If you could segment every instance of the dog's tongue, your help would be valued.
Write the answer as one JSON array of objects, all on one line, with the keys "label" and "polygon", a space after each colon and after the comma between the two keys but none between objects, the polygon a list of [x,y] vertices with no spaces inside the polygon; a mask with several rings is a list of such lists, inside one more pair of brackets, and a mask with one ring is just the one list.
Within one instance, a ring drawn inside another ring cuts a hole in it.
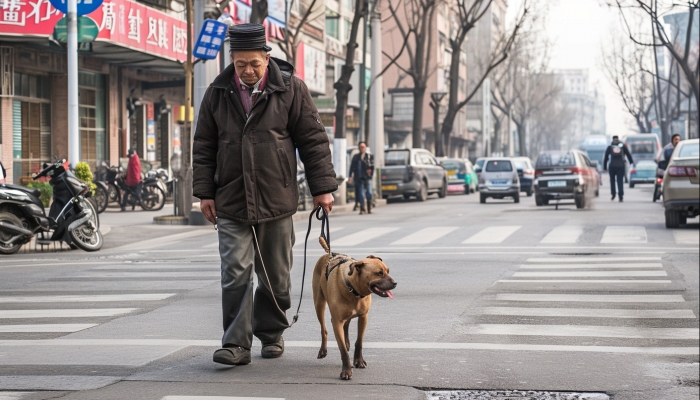
[{"label": "dog's tongue", "polygon": [[391,300],[392,299],[394,298],[393,292],[392,294],[391,290],[388,290],[385,292]]}]

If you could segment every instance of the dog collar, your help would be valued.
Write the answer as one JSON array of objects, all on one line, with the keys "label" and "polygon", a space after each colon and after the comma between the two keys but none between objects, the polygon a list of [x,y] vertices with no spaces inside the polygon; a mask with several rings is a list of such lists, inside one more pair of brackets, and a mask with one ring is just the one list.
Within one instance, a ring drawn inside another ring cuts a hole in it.
[{"label": "dog collar", "polygon": [[352,286],[348,280],[347,277],[344,276],[344,282],[349,291],[357,298],[363,298],[367,296],[365,295],[360,295]]}]

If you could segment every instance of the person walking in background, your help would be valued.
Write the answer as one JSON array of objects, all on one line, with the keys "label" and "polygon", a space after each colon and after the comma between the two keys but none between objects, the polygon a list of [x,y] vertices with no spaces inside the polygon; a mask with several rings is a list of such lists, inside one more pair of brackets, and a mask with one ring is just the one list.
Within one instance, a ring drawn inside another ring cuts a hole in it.
[{"label": "person walking in background", "polygon": [[[350,166],[350,177],[354,179],[356,201],[360,204],[360,214],[372,213],[372,178],[374,169],[373,156],[367,153],[367,143],[363,141],[358,144],[359,153],[353,156]],[[365,199],[366,201],[366,209],[365,206]]]},{"label": "person walking in background", "polygon": [[[619,196],[619,201],[623,202],[624,191],[625,167],[625,157],[628,159],[630,164],[634,163],[631,155],[626,145],[620,141],[618,136],[616,134],[612,139],[612,143],[606,150],[603,163],[603,169],[609,171],[611,190],[611,200],[615,200],[616,194]],[[617,193],[616,192],[616,182],[617,184]]]},{"label": "person walking in background", "polygon": [[678,134],[674,134],[671,139],[671,142],[666,145],[663,149],[663,159],[668,162],[670,159],[676,146],[681,140],[681,136]]},{"label": "person walking in background", "polygon": [[141,169],[140,158],[134,149],[129,149],[128,152],[129,159],[127,168],[126,177],[124,181],[125,186],[121,204],[121,211],[124,211],[127,204],[129,195],[137,196],[136,190],[141,180]]}]

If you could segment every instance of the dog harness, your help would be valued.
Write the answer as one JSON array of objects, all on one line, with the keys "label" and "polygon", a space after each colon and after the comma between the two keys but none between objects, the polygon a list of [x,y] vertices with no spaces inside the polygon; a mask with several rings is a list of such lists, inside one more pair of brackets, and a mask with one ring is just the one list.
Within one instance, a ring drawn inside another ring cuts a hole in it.
[{"label": "dog harness", "polygon": [[[329,276],[333,270],[341,265],[355,260],[348,256],[343,254],[335,253],[331,253],[331,257],[329,257],[326,267],[326,280],[328,280]],[[352,286],[347,278],[348,277],[343,276],[344,282],[350,293],[351,293],[357,298],[363,298],[367,296],[360,295]],[[341,259],[332,266],[330,266],[332,260]]]}]

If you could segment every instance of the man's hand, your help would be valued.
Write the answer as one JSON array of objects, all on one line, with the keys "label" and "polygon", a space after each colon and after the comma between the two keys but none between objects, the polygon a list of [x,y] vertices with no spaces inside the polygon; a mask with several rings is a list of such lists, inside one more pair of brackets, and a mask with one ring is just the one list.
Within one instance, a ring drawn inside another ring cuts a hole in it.
[{"label": "man's hand", "polygon": [[216,224],[216,214],[215,203],[213,199],[203,199],[200,203],[200,209],[206,219],[213,224]]},{"label": "man's hand", "polygon": [[313,197],[314,209],[315,210],[320,206],[322,206],[328,214],[330,213],[334,202],[333,194],[329,193],[319,195]]}]

